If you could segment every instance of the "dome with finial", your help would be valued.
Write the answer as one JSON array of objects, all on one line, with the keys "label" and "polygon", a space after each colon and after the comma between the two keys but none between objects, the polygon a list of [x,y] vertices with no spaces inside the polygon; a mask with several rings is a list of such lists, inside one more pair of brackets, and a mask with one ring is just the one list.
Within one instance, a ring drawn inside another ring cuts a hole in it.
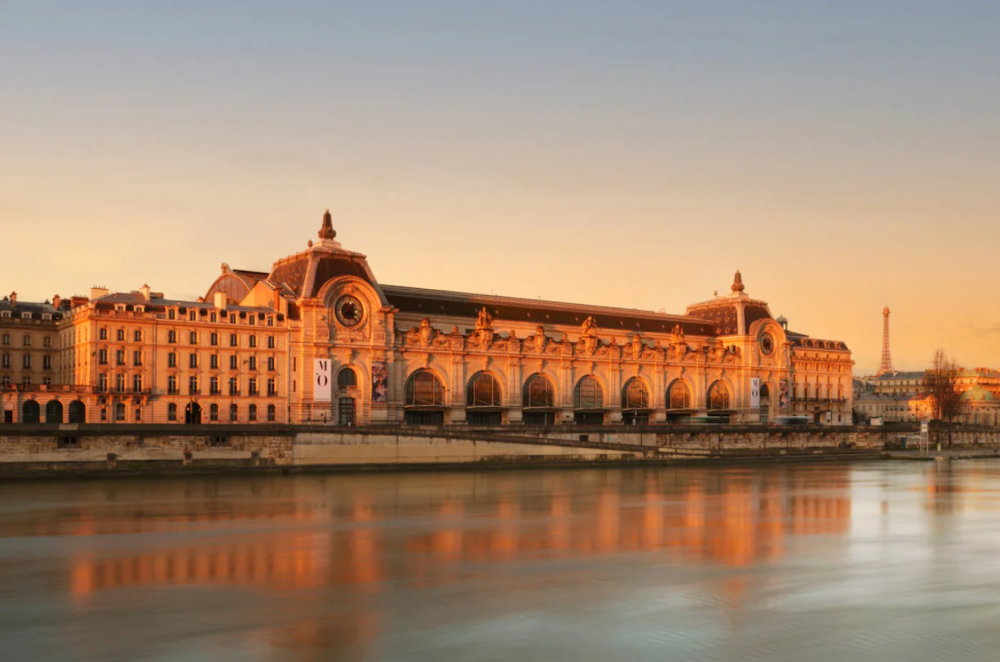
[{"label": "dome with finial", "polygon": [[734,292],[743,292],[745,289],[744,283],[743,285],[741,274],[738,269],[735,274],[734,281],[730,288]]},{"label": "dome with finial", "polygon": [[788,321],[786,317],[782,315],[778,315],[780,316],[776,319],[776,321],[782,328],[787,330],[788,325]]},{"label": "dome with finial", "polygon": [[336,232],[332,226],[332,218],[329,209],[327,209],[324,214],[321,228],[318,235],[321,240],[332,240],[336,238]]}]

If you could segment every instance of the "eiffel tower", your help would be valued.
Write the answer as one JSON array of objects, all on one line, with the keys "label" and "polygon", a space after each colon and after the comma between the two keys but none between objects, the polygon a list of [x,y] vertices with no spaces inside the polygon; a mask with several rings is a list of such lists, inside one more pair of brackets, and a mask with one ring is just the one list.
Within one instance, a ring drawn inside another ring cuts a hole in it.
[{"label": "eiffel tower", "polygon": [[883,344],[882,354],[880,366],[876,376],[892,373],[894,372],[892,364],[890,349],[889,322],[890,310],[887,305],[883,311],[884,321]]}]

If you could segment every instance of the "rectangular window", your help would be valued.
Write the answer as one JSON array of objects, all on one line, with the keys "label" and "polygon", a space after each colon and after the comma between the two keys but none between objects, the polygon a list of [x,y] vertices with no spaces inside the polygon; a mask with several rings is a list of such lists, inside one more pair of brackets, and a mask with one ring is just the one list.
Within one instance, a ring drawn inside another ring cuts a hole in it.
[{"label": "rectangular window", "polygon": [[215,346],[219,345],[219,337],[218,333],[214,332],[210,334],[210,345]]},{"label": "rectangular window", "polygon": [[189,356],[189,368],[198,368],[198,355],[195,353],[191,353]]},{"label": "rectangular window", "polygon": [[26,388],[30,388],[32,381],[30,376],[24,376],[22,379],[22,386]]},{"label": "rectangular window", "polygon": [[142,334],[141,330],[135,330],[133,335],[134,339],[134,342],[141,342],[142,340]]},{"label": "rectangular window", "polygon": [[31,339],[30,335],[24,335],[23,338],[22,344],[25,346],[31,346]]},{"label": "rectangular window", "polygon": [[267,396],[277,396],[276,384],[275,380],[273,379],[268,379],[267,384]]},{"label": "rectangular window", "polygon": [[97,388],[98,392],[107,392],[108,388],[108,377],[106,373],[99,373],[98,378]]},{"label": "rectangular window", "polygon": [[210,378],[210,395],[216,395],[220,394],[219,381],[218,377],[214,376]]},{"label": "rectangular window", "polygon": [[179,390],[178,388],[177,379],[176,375],[169,375],[168,378],[168,387],[167,385],[168,394],[178,394]]},{"label": "rectangular window", "polygon": [[274,349],[275,347],[275,337],[272,335],[267,337],[267,345],[268,349]]},{"label": "rectangular window", "polygon": [[168,367],[173,368],[177,368],[177,355],[174,351],[168,354]]},{"label": "rectangular window", "polygon": [[31,369],[31,354],[24,354],[22,360],[22,365],[23,369]]},{"label": "rectangular window", "polygon": [[191,331],[189,334],[189,344],[198,344],[198,333],[195,331]]},{"label": "rectangular window", "polygon": [[267,422],[274,422],[276,419],[276,409],[275,405],[268,405],[267,412]]},{"label": "rectangular window", "polygon": [[175,330],[169,330],[168,333],[168,343],[176,343],[177,341],[177,334]]},{"label": "rectangular window", "polygon": [[272,316],[268,316],[267,319],[267,326],[273,326],[273,318]]},{"label": "rectangular window", "polygon": [[238,407],[235,403],[230,405],[230,421],[234,422],[238,420]]},{"label": "rectangular window", "polygon": [[195,395],[199,393],[198,384],[198,378],[192,375],[189,379],[189,394]]},{"label": "rectangular window", "polygon": [[50,370],[52,369],[52,358],[49,354],[43,357],[43,369]]},{"label": "rectangular window", "polygon": [[43,340],[43,346],[46,347],[51,347],[52,345],[51,341],[51,337],[45,337]]},{"label": "rectangular window", "polygon": [[107,349],[100,349],[98,352],[98,363],[101,365],[108,365],[108,353]]},{"label": "rectangular window", "polygon": [[217,321],[217,313],[211,311],[210,316],[210,322],[212,323],[216,323]]},{"label": "rectangular window", "polygon": [[256,316],[252,313],[249,317],[248,321],[250,325],[255,325],[256,321]]},{"label": "rectangular window", "polygon": [[5,368],[10,368],[11,363],[10,356],[9,354],[4,354],[2,357],[2,367]]},{"label": "rectangular window", "polygon": [[143,356],[141,351],[137,350],[133,352],[133,366],[143,366]]},{"label": "rectangular window", "polygon": [[168,312],[168,319],[172,320],[176,319],[176,313],[175,309],[169,309]]},{"label": "rectangular window", "polygon": [[142,393],[142,376],[138,374],[135,375],[133,375],[133,383],[132,387],[134,393]]},{"label": "rectangular window", "polygon": [[51,386],[52,384],[52,378],[50,377],[44,377],[43,379],[43,383],[47,386]]},{"label": "rectangular window", "polygon": [[250,396],[254,396],[258,395],[257,388],[257,382],[256,378],[250,378],[248,385],[248,393]]},{"label": "rectangular window", "polygon": [[249,358],[249,370],[254,371],[258,368],[257,367],[256,356],[252,356],[250,357]]},{"label": "rectangular window", "polygon": [[116,376],[116,392],[121,393],[125,392],[125,375],[119,372]]},{"label": "rectangular window", "polygon": [[117,340],[120,341],[125,341],[125,330],[123,329],[118,329],[116,335]]},{"label": "rectangular window", "polygon": [[230,378],[229,383],[229,395],[239,395],[238,386],[238,380],[235,378]]},{"label": "rectangular window", "polygon": [[193,309],[189,311],[189,320],[192,321],[196,321],[197,317],[197,311]]},{"label": "rectangular window", "polygon": [[230,369],[233,370],[237,370],[238,368],[238,358],[235,354],[230,357]]},{"label": "rectangular window", "polygon": [[233,347],[237,347],[238,345],[238,338],[237,334],[230,334],[230,346]]},{"label": "rectangular window", "polygon": [[219,369],[219,356],[214,354],[210,356],[210,369]]},{"label": "rectangular window", "polygon": [[102,340],[107,340],[108,336],[106,327],[101,327],[99,330],[99,339]]},{"label": "rectangular window", "polygon": [[249,347],[254,348],[258,347],[257,346],[257,339],[256,335],[252,335],[250,336],[249,337]]},{"label": "rectangular window", "polygon": [[274,371],[275,369],[275,358],[273,357],[268,357],[267,360],[267,370],[270,371]]},{"label": "rectangular window", "polygon": [[125,354],[125,350],[116,350],[116,365],[121,366],[126,365]]}]

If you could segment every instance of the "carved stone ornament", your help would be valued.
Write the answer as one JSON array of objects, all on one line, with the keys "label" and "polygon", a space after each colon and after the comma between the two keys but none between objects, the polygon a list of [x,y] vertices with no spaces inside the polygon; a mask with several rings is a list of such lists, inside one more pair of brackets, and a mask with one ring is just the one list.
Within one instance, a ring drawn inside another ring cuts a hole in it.
[{"label": "carved stone ornament", "polygon": [[671,343],[676,345],[679,344],[686,344],[683,328],[680,324],[676,324],[672,331],[671,336]]},{"label": "carved stone ornament", "polygon": [[541,353],[545,351],[548,340],[545,334],[543,327],[539,326],[535,328],[535,334],[530,338],[531,345],[535,351]]},{"label": "carved stone ornament", "polygon": [[582,337],[596,337],[597,333],[597,324],[592,316],[588,316],[584,321],[582,325]]},{"label": "carved stone ornament", "polygon": [[421,324],[419,330],[419,338],[422,345],[426,347],[431,343],[435,335],[435,331],[428,318],[421,319]]},{"label": "carved stone ornament", "polygon": [[639,334],[638,333],[633,336],[630,346],[631,355],[633,359],[640,359],[645,346]]},{"label": "carved stone ornament", "polygon": [[594,354],[600,343],[599,339],[595,336],[585,336],[580,338],[578,345],[579,351],[584,354],[589,356]]}]

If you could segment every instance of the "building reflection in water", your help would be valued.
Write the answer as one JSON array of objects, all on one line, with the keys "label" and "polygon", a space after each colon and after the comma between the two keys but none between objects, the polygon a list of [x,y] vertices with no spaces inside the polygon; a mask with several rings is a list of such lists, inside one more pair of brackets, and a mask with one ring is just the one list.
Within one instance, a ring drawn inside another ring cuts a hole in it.
[{"label": "building reflection in water", "polygon": [[[90,484],[93,492],[77,503],[19,517],[0,517],[0,536],[118,536],[124,542],[111,553],[97,553],[87,544],[71,557],[65,583],[77,602],[111,589],[194,585],[247,587],[262,592],[280,593],[334,587],[348,606],[334,614],[311,616],[308,602],[302,605],[306,613],[292,624],[272,626],[263,637],[271,646],[326,650],[363,646],[378,634],[378,594],[404,586],[415,590],[457,581],[484,571],[482,565],[545,559],[573,559],[648,552],[682,563],[737,567],[783,556],[791,537],[846,533],[850,525],[849,468],[825,467],[820,470],[694,468],[490,473],[406,474],[375,476],[224,479]],[[739,578],[728,579],[736,584],[719,590],[741,591]]]}]

